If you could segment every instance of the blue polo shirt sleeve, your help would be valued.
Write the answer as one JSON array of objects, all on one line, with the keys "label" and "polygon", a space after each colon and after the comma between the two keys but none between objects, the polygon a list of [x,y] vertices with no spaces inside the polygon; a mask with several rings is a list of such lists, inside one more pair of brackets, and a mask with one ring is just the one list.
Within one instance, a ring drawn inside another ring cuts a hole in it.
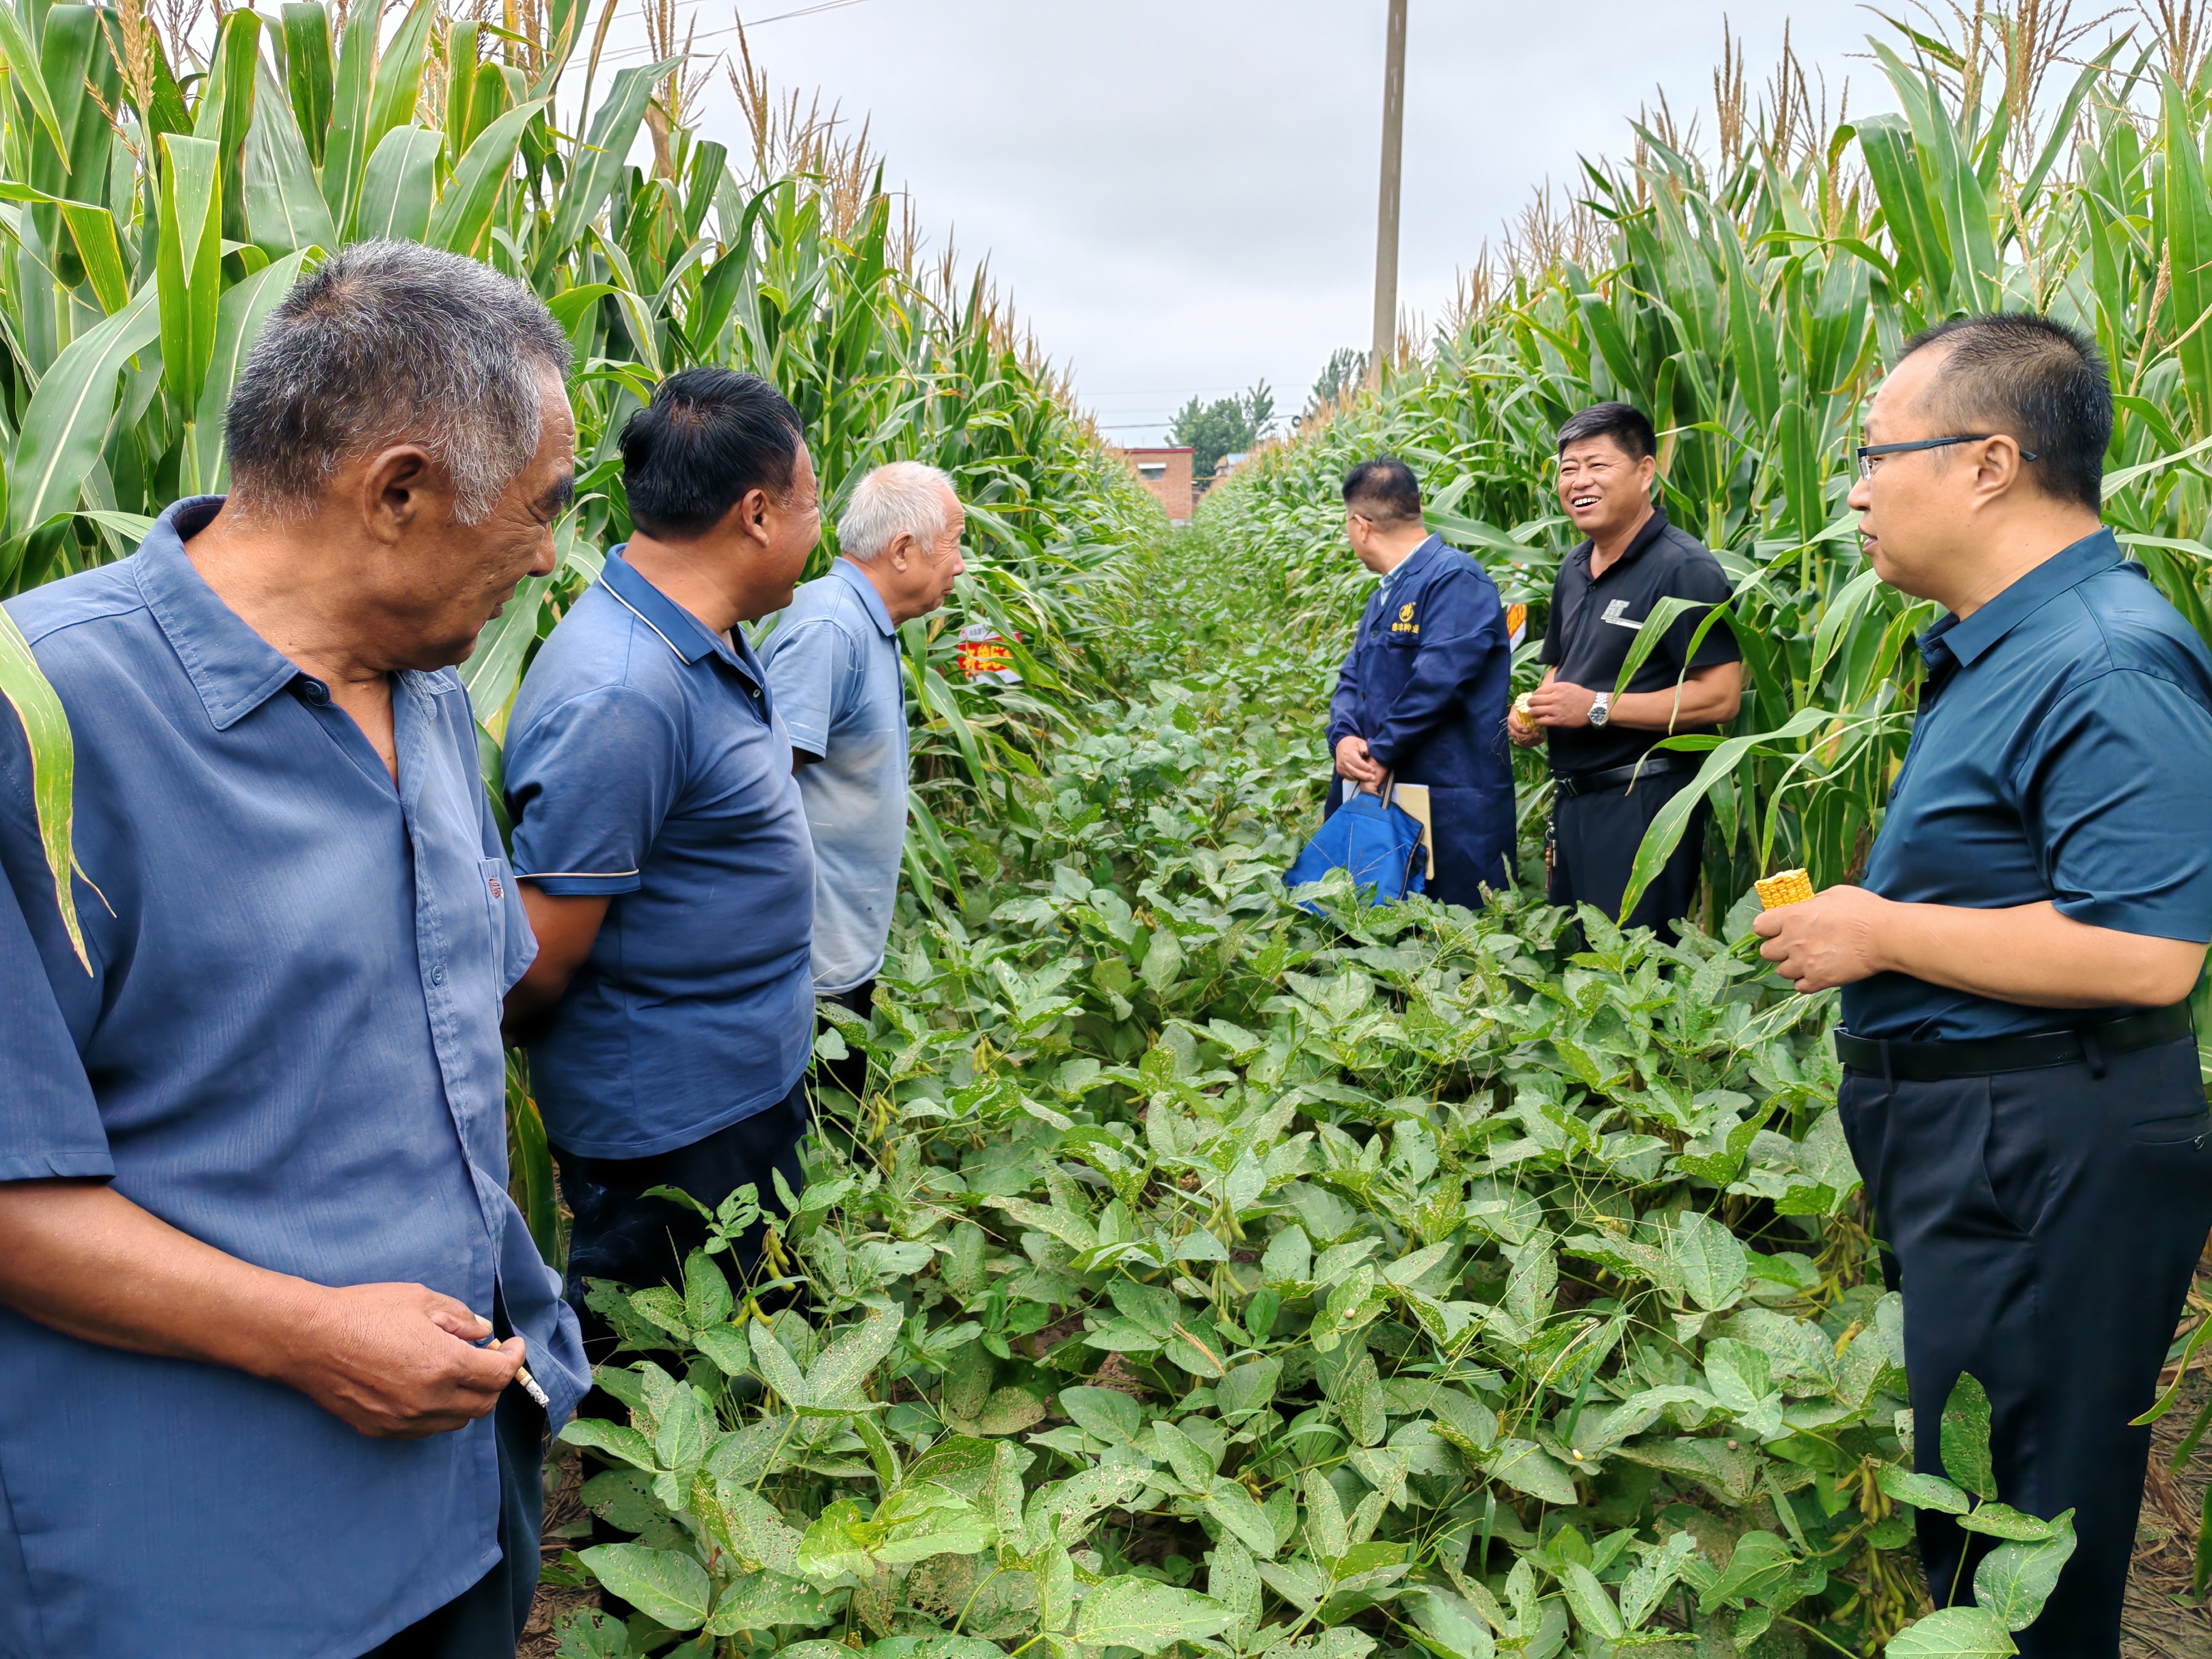
[{"label": "blue polo shirt sleeve", "polygon": [[[0,741],[13,737],[12,752],[0,749],[0,1182],[62,1178],[106,1179],[114,1174],[110,1149],[93,1091],[33,934],[27,907],[42,904],[52,912],[56,902],[24,780],[28,759],[19,727],[12,733],[0,732]],[[13,722],[13,712],[0,705],[0,723]],[[81,972],[72,954],[69,971]],[[58,911],[51,931],[61,931]]]},{"label": "blue polo shirt sleeve", "polygon": [[2061,702],[2036,727],[2015,779],[2029,843],[2041,849],[2058,912],[2086,924],[2131,933],[2202,943],[2212,939],[2212,711],[2173,681],[2149,672],[2119,669],[2093,679]]},{"label": "blue polo shirt sleeve", "polygon": [[616,896],[640,890],[645,857],[675,805],[685,776],[682,734],[665,710],[628,686],[614,685],[588,690],[538,714],[523,730],[510,734],[504,773],[514,830],[514,860],[517,877],[550,896]]},{"label": "blue polo shirt sleeve", "polygon": [[763,664],[774,708],[782,720],[793,746],[818,757],[829,754],[829,735],[842,711],[841,701],[853,676],[848,671],[850,653],[843,632],[828,617],[807,617],[779,628],[769,642]]}]

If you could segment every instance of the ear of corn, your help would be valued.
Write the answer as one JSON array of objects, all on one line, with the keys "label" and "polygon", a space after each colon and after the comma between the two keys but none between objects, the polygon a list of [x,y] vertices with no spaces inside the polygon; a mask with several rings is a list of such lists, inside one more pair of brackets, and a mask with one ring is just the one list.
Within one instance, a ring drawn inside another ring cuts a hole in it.
[{"label": "ear of corn", "polygon": [[1814,890],[1806,871],[1801,868],[1786,871],[1757,880],[1754,887],[1763,909],[1771,909],[1805,902],[1814,896]]}]

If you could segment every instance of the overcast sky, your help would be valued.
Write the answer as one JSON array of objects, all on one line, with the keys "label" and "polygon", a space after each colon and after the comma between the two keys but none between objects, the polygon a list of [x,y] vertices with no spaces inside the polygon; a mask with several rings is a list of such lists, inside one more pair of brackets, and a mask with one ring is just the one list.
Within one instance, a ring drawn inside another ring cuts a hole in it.
[{"label": "overcast sky", "polygon": [[[1267,379],[1283,413],[1294,413],[1333,348],[1367,343],[1370,319],[1386,0],[1123,0],[1113,7],[1055,0],[752,0],[744,7],[756,59],[778,87],[816,88],[872,123],[872,135],[930,228],[982,254],[1053,359],[1073,368],[1080,397],[1119,442],[1158,442],[1167,417],[1194,392],[1212,398]],[[1800,58],[1826,71],[1832,96],[1849,76],[1856,105],[1887,106],[1887,87],[1862,53],[1872,15],[1850,4],[1709,0],[1410,0],[1401,303],[1433,319],[1446,305],[1456,276],[1545,179],[1571,184],[1579,155],[1628,152],[1628,119],[1663,86],[1676,112],[1709,108],[1725,11],[1742,34],[1754,87],[1772,68],[1788,15]],[[708,134],[744,147],[733,95],[719,69],[702,105]],[[727,11],[702,8],[696,50],[720,48]]]}]

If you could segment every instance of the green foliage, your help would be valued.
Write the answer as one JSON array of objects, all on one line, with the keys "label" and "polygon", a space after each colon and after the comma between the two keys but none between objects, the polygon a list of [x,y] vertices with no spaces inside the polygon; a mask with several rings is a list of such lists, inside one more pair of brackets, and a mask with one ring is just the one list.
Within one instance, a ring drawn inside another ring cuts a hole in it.
[{"label": "green foliage", "polygon": [[1564,914],[1510,899],[1478,915],[1419,901],[1378,911],[1324,884],[1320,918],[1290,905],[1278,875],[1312,822],[1324,769],[1319,705],[1336,646],[1284,649],[1279,594],[1251,581],[1245,556],[1190,536],[1138,558],[1115,629],[1127,674],[1020,787],[1021,818],[976,808],[945,820],[971,873],[962,906],[902,898],[878,1008],[840,1033],[870,1064],[863,1100],[824,1089],[797,1212],[773,1230],[757,1282],[729,1282],[723,1255],[695,1255],[684,1291],[598,1290],[629,1346],[601,1374],[632,1419],[565,1431],[621,1466],[592,1479],[585,1500],[647,1549],[688,1558],[709,1587],[653,1555],[612,1558],[679,1599],[656,1626],[706,1632],[722,1653],[860,1641],[878,1659],[937,1647],[1363,1656],[1379,1645],[1459,1659],[1796,1639],[1799,1624],[1854,1647],[1894,1632],[1915,1609],[1875,1565],[1907,1538],[1887,1486],[1900,1481],[1901,1310],[1862,1273],[1869,1252],[1835,1111],[1825,1002],[1795,998],[1712,938],[1668,947],[1587,915],[1588,949],[1563,949]]},{"label": "green foliage", "polygon": [[1169,429],[1171,442],[1193,448],[1193,477],[1203,480],[1212,478],[1223,455],[1250,451],[1272,431],[1274,421],[1273,392],[1263,380],[1239,396],[1225,397],[1205,404],[1195,393],[1174,418]]}]

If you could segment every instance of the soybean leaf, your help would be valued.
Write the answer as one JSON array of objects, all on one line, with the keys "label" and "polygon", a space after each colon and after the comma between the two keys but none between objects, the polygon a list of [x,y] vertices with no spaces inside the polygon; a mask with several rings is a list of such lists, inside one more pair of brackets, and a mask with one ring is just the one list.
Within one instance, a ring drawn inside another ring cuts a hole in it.
[{"label": "soybean leaf", "polygon": [[688,1553],[629,1543],[597,1546],[580,1552],[582,1561],[607,1589],[659,1624],[678,1632],[697,1629],[708,1620],[713,1587],[702,1565]]},{"label": "soybean leaf", "polygon": [[1126,1577],[1112,1578],[1091,1589],[1078,1608],[1074,1626],[1075,1641],[1086,1645],[1131,1647],[1140,1654],[1153,1655],[1179,1641],[1197,1641],[1219,1634],[1231,1623],[1232,1610],[1205,1595],[1146,1579]]},{"label": "soybean leaf", "polygon": [[1990,1552],[1977,1566],[1973,1580],[1976,1601],[2014,1632],[2024,1630],[2039,1617],[2076,1543],[2069,1510],[2049,1523],[2054,1535],[2042,1540],[2008,1542]]},{"label": "soybean leaf", "polygon": [[1985,1389],[1969,1373],[1962,1373],[1947,1401],[1941,1421],[1939,1445],[1944,1470],[1954,1484],[1984,1500],[1994,1500],[1997,1495],[1990,1449],[1991,1407]]},{"label": "soybean leaf", "polygon": [[1936,1612],[1893,1637],[1886,1650],[1887,1659],[2005,1659],[2017,1652],[2003,1620],[1986,1608],[1977,1607],[1951,1607]]}]

